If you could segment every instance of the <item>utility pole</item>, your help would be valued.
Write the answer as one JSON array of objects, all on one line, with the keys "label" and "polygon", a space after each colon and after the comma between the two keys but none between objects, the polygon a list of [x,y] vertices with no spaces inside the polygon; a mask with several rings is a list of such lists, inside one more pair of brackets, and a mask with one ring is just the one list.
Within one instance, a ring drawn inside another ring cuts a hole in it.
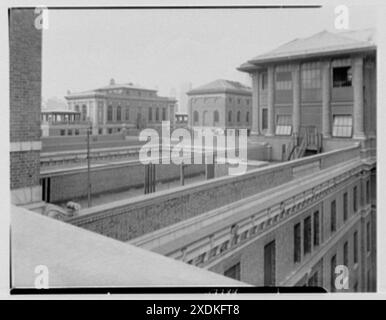
[{"label": "utility pole", "polygon": [[88,207],[91,207],[91,168],[90,149],[90,136],[92,132],[92,126],[90,122],[88,129],[87,127],[87,191],[88,203]]}]

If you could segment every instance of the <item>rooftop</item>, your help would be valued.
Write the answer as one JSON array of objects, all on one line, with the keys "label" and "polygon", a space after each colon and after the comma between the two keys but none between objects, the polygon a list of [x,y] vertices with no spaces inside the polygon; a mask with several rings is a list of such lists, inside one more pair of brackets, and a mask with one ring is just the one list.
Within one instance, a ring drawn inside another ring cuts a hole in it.
[{"label": "rooftop", "polygon": [[11,210],[12,252],[12,288],[34,288],[36,275],[34,271],[37,266],[42,265],[47,266],[49,273],[49,288],[93,287],[166,286],[245,286],[246,284],[203,269],[198,268],[128,244],[71,225],[21,208],[12,206]]},{"label": "rooftop", "polygon": [[242,71],[247,71],[256,67],[260,64],[284,60],[289,60],[316,56],[349,52],[358,52],[370,50],[374,50],[376,48],[375,37],[375,30],[371,29],[364,29],[366,30],[348,31],[334,33],[327,31],[323,31],[305,38],[297,38],[278,47],[266,53],[256,56],[239,67],[238,69]]},{"label": "rooftop", "polygon": [[189,95],[191,95],[207,93],[232,93],[251,94],[251,88],[247,86],[246,86],[239,82],[221,79],[219,79],[198,87],[191,90],[186,93]]}]

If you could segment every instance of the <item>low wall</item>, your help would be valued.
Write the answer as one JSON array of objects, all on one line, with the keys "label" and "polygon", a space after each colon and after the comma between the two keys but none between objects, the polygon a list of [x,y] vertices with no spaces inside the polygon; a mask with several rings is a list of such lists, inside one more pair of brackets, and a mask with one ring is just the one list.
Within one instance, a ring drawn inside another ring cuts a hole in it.
[{"label": "low wall", "polygon": [[[112,192],[137,187],[143,187],[144,181],[144,165],[137,162],[126,164],[113,164],[92,169],[91,175],[92,195],[108,192]],[[47,174],[42,175],[42,177],[50,177],[51,181],[50,197],[50,202],[55,203],[66,201],[79,199],[87,196],[87,169],[74,169],[63,173]],[[180,169],[178,165],[172,164],[168,165],[161,164],[156,166],[156,173],[157,181],[165,182],[178,179],[180,175]],[[204,165],[188,165],[185,169],[185,176],[188,177],[205,173]]]},{"label": "low wall", "polygon": [[186,186],[164,191],[158,193],[110,203],[82,210],[81,216],[70,218],[67,222],[122,241],[126,241],[150,232],[198,215],[213,209],[218,208],[290,181],[294,178],[294,169],[312,163],[318,163],[319,168],[325,168],[347,160],[351,160],[360,157],[360,146],[353,146],[348,148],[307,157],[288,162],[273,165],[250,171],[243,175],[223,177]]}]

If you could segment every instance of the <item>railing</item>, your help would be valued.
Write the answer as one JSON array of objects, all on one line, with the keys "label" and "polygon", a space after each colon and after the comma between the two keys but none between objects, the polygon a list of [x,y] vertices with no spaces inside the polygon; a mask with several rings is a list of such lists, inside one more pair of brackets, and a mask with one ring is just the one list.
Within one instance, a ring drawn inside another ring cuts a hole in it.
[{"label": "railing", "polygon": [[253,170],[238,176],[227,176],[196,183],[186,186],[138,197],[114,202],[81,210],[79,217],[70,218],[68,222],[123,241],[127,241],[145,234],[227,205],[289,182],[296,177],[295,169],[310,164],[318,163],[318,168],[323,169],[345,161],[359,159],[361,147],[357,144],[346,148],[332,151],[287,162],[271,165]]}]

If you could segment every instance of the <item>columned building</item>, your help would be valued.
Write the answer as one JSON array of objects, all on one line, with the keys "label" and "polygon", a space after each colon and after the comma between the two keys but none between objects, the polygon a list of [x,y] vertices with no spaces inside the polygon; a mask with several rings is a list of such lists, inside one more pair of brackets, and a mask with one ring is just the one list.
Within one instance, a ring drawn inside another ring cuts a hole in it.
[{"label": "columned building", "polygon": [[304,128],[310,128],[319,133],[323,140],[322,149],[326,151],[333,149],[353,140],[361,141],[364,148],[371,148],[375,143],[376,121],[376,48],[373,30],[369,30],[334,33],[323,31],[307,38],[293,40],[265,54],[259,55],[243,64],[238,69],[251,75],[253,87],[252,92],[252,134],[256,140],[270,143],[272,147],[272,158],[281,158],[282,144],[290,141],[292,137],[299,136]]},{"label": "columned building", "polygon": [[120,133],[126,131],[135,133],[139,130],[145,128],[150,128],[161,129],[161,121],[170,121],[173,125],[175,117],[174,115],[176,102],[175,98],[162,97],[158,96],[157,91],[137,86],[131,83],[125,84],[116,84],[112,78],[108,86],[107,86],[84,92],[70,93],[65,97],[68,103],[69,110],[81,113],[81,121],[88,121],[92,123],[93,130],[93,134],[111,134]]},{"label": "columned building", "polygon": [[186,92],[189,98],[188,107],[188,117],[189,127],[194,128],[204,128],[239,129],[246,129],[249,131],[252,123],[251,114],[251,106],[252,102],[251,95],[251,88],[244,85],[238,82],[219,79]]}]

